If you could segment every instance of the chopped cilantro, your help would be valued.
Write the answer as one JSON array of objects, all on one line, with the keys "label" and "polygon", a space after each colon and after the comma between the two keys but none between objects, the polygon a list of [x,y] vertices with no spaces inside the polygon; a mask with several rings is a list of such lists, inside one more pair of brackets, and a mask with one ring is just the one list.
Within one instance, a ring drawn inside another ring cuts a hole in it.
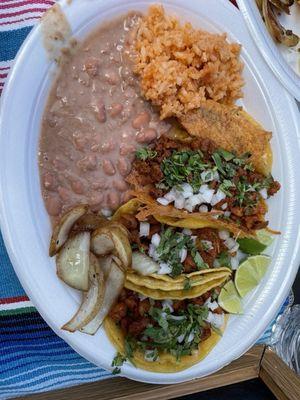
[{"label": "chopped cilantro", "polygon": [[170,276],[175,277],[181,274],[183,269],[183,264],[181,261],[181,254],[184,248],[185,249],[190,252],[193,259],[198,269],[205,268],[206,266],[196,247],[192,238],[188,235],[183,234],[175,231],[174,228],[168,228],[161,231],[161,237],[159,245],[156,250],[158,257],[160,262],[164,262],[169,264],[172,269]]},{"label": "chopped cilantro", "polygon": [[118,374],[122,371],[121,370],[119,367],[121,367],[126,360],[126,356],[125,358],[121,353],[118,352],[114,358],[111,365],[113,367],[115,367],[112,372],[113,375]]},{"label": "chopped cilantro", "polygon": [[157,152],[151,149],[144,147],[146,148],[141,148],[136,151],[136,157],[140,160],[144,161],[148,159],[152,159],[156,157],[157,156]]},{"label": "chopped cilantro", "polygon": [[217,260],[223,268],[224,267],[231,267],[230,257],[227,251],[222,251],[217,258]]},{"label": "chopped cilantro", "polygon": [[184,283],[184,288],[182,289],[187,290],[191,289],[192,286],[191,285],[190,279],[187,277],[186,276]]}]

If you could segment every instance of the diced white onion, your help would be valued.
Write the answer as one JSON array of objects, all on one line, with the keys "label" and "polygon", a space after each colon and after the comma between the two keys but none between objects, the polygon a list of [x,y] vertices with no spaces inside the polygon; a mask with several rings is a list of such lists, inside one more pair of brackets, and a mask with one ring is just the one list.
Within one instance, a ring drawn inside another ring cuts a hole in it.
[{"label": "diced white onion", "polygon": [[231,253],[236,253],[239,248],[239,243],[236,243],[234,247],[233,247],[228,251]]},{"label": "diced white onion", "polygon": [[261,195],[263,199],[267,199],[268,197],[267,190],[268,189],[264,188],[259,191],[259,192]]},{"label": "diced white onion", "polygon": [[224,322],[224,314],[216,314],[209,311],[208,316],[207,315],[206,321],[217,328],[221,328],[223,326]]},{"label": "diced white onion", "polygon": [[152,242],[153,246],[158,247],[160,243],[161,238],[159,234],[158,233],[154,233],[156,234],[152,235],[151,240],[151,244]]},{"label": "diced white onion", "polygon": [[194,195],[188,198],[185,202],[184,208],[191,212],[194,210],[195,206],[201,204],[203,202],[204,202],[202,195],[198,194],[199,195]]},{"label": "diced white onion", "polygon": [[185,227],[182,231],[183,234],[186,235],[191,236],[192,235],[192,231],[190,229],[186,228]]},{"label": "diced white onion", "polygon": [[231,257],[230,260],[232,270],[236,270],[237,269],[239,265],[239,261],[237,256],[233,256],[235,257]]},{"label": "diced white onion", "polygon": [[200,186],[199,193],[201,193],[201,194],[205,192],[208,188],[208,185],[206,184],[204,184]]},{"label": "diced white onion", "polygon": [[153,258],[153,260],[158,261],[159,257],[156,251],[156,246],[155,246],[151,243],[150,242],[149,249],[148,253],[151,258]]},{"label": "diced white onion", "polygon": [[204,213],[208,212],[208,208],[207,205],[203,204],[199,207],[199,212],[203,212]]},{"label": "diced white onion", "polygon": [[169,309],[170,313],[174,312],[173,305],[173,301],[169,299],[164,300],[162,302],[162,306],[163,310]]},{"label": "diced white onion", "polygon": [[160,263],[159,266],[160,267],[157,273],[157,274],[162,275],[170,274],[172,270],[170,265],[167,263]]},{"label": "diced white onion", "polygon": [[187,339],[187,343],[188,343],[192,342],[195,336],[194,332],[190,332],[190,333]]},{"label": "diced white onion", "polygon": [[218,303],[215,301],[213,301],[212,303],[211,298],[210,296],[205,302],[204,305],[208,307],[211,311],[213,311],[219,307]]},{"label": "diced white onion", "polygon": [[182,343],[185,337],[185,334],[181,334],[181,335],[177,337],[177,341],[178,343]]},{"label": "diced white onion", "polygon": [[176,321],[180,321],[185,319],[187,317],[183,316],[179,316],[171,315],[167,318],[170,318]]},{"label": "diced white onion", "polygon": [[147,222],[140,222],[139,236],[142,237],[147,237],[149,235],[150,231],[150,224]]},{"label": "diced white onion", "polygon": [[221,208],[222,210],[226,210],[228,205],[229,204],[225,203],[223,204],[222,204]]},{"label": "diced white onion", "polygon": [[170,202],[173,202],[174,201],[176,197],[176,193],[174,192],[178,192],[173,188],[172,190],[164,195],[164,198]]},{"label": "diced white onion", "polygon": [[203,245],[205,251],[206,250],[211,250],[213,249],[213,245],[211,241],[207,240],[201,240],[201,244]]},{"label": "diced white onion", "polygon": [[228,237],[230,238],[227,238],[224,242],[225,246],[230,250],[234,248],[236,245],[236,241],[232,238]]},{"label": "diced white onion", "polygon": [[202,194],[203,202],[211,204],[212,202],[212,200],[214,196],[214,190],[212,189],[207,188],[203,193],[200,194]]},{"label": "diced white onion", "polygon": [[112,215],[112,211],[110,209],[104,208],[105,209],[101,209],[101,211],[102,215],[106,217],[110,217]]},{"label": "diced white onion", "polygon": [[187,183],[185,183],[181,185],[181,191],[182,189],[181,193],[185,199],[191,197],[193,194],[193,189],[191,185]]},{"label": "diced white onion", "polygon": [[169,205],[171,201],[168,201],[166,198],[162,197],[161,198],[157,198],[157,202],[162,205],[165,206]]},{"label": "diced white onion", "polygon": [[196,235],[192,235],[191,238],[193,241],[195,243],[197,239],[197,236]]},{"label": "diced white onion", "polygon": [[185,199],[183,195],[179,193],[175,199],[174,203],[174,207],[178,209],[183,209],[185,204]]},{"label": "diced white onion", "polygon": [[230,218],[231,212],[229,211],[225,211],[224,214],[224,216],[228,218],[229,216]]},{"label": "diced white onion", "polygon": [[180,252],[180,261],[182,264],[185,260],[187,256],[187,250],[185,247],[181,249]]},{"label": "diced white onion", "polygon": [[214,180],[219,181],[220,181],[220,177],[218,171],[215,171],[214,174]]},{"label": "diced white onion", "polygon": [[211,205],[213,206],[220,202],[222,200],[226,198],[225,192],[224,194],[221,190],[217,189],[219,190],[214,194],[212,199],[211,201]]},{"label": "diced white onion", "polygon": [[222,230],[218,232],[219,237],[221,240],[225,240],[229,238],[230,237],[230,233],[229,232],[225,230]]}]

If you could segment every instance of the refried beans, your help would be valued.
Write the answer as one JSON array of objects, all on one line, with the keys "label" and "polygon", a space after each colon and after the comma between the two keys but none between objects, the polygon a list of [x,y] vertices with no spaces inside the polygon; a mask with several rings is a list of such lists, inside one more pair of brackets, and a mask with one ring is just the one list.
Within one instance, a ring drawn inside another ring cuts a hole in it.
[{"label": "refried beans", "polygon": [[42,191],[47,211],[54,222],[58,216],[72,206],[79,203],[88,203],[94,211],[110,212],[115,209],[129,198],[128,185],[124,180],[130,171],[136,149],[147,144],[167,131],[169,126],[166,122],[159,120],[159,115],[148,102],[141,97],[138,80],[132,70],[130,49],[139,15],[133,12],[103,25],[84,40],[74,55],[66,59],[51,90],[43,118],[39,154],[39,161]]}]

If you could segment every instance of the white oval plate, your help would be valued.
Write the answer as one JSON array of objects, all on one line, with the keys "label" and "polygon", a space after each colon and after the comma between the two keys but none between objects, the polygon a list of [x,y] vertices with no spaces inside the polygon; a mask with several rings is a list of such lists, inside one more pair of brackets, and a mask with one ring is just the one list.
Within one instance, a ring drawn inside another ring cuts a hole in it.
[{"label": "white oval plate", "polygon": [[[274,73],[287,90],[300,102],[300,62],[298,57],[298,66],[299,72],[298,75],[287,61],[288,53],[289,49],[280,44],[276,44],[270,35],[264,23],[254,0],[236,0],[251,34],[259,50]],[[283,14],[280,18],[281,22],[285,27],[293,30],[296,34],[300,35],[300,25],[299,21],[300,15],[300,7],[294,3],[290,16]]]},{"label": "white oval plate", "polygon": [[[226,0],[185,0],[183,5],[181,0],[163,1],[167,10],[176,13],[182,19],[191,21],[194,25],[213,32],[229,32],[229,38],[243,43],[242,58],[245,64],[244,76],[245,83],[243,104],[248,111],[269,130],[273,132],[272,144],[274,152],[274,175],[282,184],[282,190],[270,203],[269,217],[272,228],[282,230],[282,235],[276,239],[270,253],[274,258],[267,274],[259,286],[245,301],[245,315],[230,318],[226,331],[219,343],[203,361],[184,371],[172,374],[154,373],[138,369],[129,364],[123,366],[122,375],[135,380],[154,383],[177,383],[212,373],[241,355],[255,343],[274,316],[287,295],[296,274],[299,260],[300,185],[299,162],[299,128],[297,124],[298,115],[295,103],[270,72],[253,43],[238,11]],[[53,65],[48,61],[42,45],[40,29],[38,25],[31,33],[19,52],[3,94],[0,133],[0,184],[1,226],[8,251],[17,274],[28,295],[42,316],[55,332],[84,357],[99,366],[109,370],[115,351],[101,328],[94,337],[78,333],[71,334],[60,329],[78,307],[79,296],[56,277],[54,261],[47,256],[50,233],[50,223],[41,198],[38,168],[38,143],[41,119],[53,75],[50,71]],[[101,22],[132,9],[144,10],[152,2],[148,0],[73,0],[69,6],[65,1],[61,4],[71,24],[75,37],[80,38]]]}]

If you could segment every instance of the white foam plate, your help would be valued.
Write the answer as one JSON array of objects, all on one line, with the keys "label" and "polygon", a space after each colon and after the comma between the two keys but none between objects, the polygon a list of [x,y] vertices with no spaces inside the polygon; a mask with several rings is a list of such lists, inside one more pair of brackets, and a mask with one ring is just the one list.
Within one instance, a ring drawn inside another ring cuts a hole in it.
[{"label": "white foam plate", "polygon": [[[274,42],[267,29],[262,19],[256,4],[255,0],[237,0],[238,5],[251,34],[259,50],[265,59],[268,65],[279,80],[290,93],[300,102],[300,54],[298,51],[298,57],[292,59],[291,54],[291,50],[285,46]],[[300,6],[295,4],[290,8],[291,14],[289,15],[282,13],[279,18],[282,25],[287,29],[292,29],[300,37]],[[300,49],[300,42],[296,48]]]},{"label": "white foam plate", "polygon": [[[243,105],[265,128],[273,132],[272,146],[274,153],[273,175],[282,183],[282,189],[276,197],[270,201],[269,218],[271,227],[282,232],[281,236],[277,237],[270,251],[273,261],[265,277],[256,290],[244,301],[245,314],[241,316],[231,316],[225,333],[219,343],[203,361],[184,371],[172,374],[154,373],[138,369],[129,364],[123,366],[122,375],[135,380],[154,383],[176,383],[203,376],[214,372],[240,356],[255,343],[275,315],[288,293],[297,271],[299,259],[300,185],[299,162],[299,115],[294,101],[277,81],[266,65],[251,38],[239,12],[226,0],[184,0],[163,1],[168,12],[173,12],[183,20],[189,20],[196,26],[214,32],[228,32],[230,40],[239,41],[243,46],[241,57],[245,63],[244,74],[245,81]],[[40,26],[37,26],[28,37],[19,52],[3,94],[0,133],[0,192],[1,226],[7,248],[16,272],[28,295],[42,316],[55,332],[84,357],[99,366],[109,370],[115,351],[101,328],[94,337],[78,333],[72,334],[59,329],[75,311],[79,303],[79,294],[65,285],[56,277],[54,261],[47,256],[50,233],[50,223],[41,198],[37,156],[41,119],[53,76],[51,72],[53,66],[47,58],[42,44]],[[73,0],[69,6],[65,1],[61,3],[76,38],[81,38],[103,21],[130,10],[145,10],[152,1],[142,0]]]}]

